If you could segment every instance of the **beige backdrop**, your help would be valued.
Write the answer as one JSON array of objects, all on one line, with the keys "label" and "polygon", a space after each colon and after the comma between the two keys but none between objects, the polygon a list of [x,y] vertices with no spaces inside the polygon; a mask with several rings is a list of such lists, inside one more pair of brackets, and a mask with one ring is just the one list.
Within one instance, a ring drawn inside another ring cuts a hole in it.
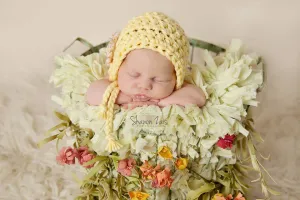
[{"label": "beige backdrop", "polygon": [[[232,38],[241,38],[250,50],[254,50],[262,55],[267,64],[267,78],[266,86],[259,97],[261,103],[255,112],[257,128],[262,134],[266,142],[260,148],[265,155],[272,154],[269,162],[263,162],[278,183],[278,187],[282,192],[284,196],[271,199],[300,199],[300,105],[300,80],[300,0],[246,0],[209,1],[157,0],[140,1],[136,0],[126,1],[78,1],[72,0],[32,1],[8,1],[0,0],[0,132],[0,199],[71,199],[69,192],[76,189],[72,182],[67,170],[54,164],[55,150],[52,145],[47,145],[41,150],[37,150],[33,143],[42,138],[43,132],[57,122],[52,115],[52,109],[56,106],[51,102],[50,97],[54,90],[48,83],[48,79],[53,69],[53,57],[58,54],[74,39],[78,36],[85,38],[95,44],[105,41],[116,31],[120,30],[130,18],[146,11],[162,11],[176,19],[183,27],[189,36],[226,46]],[[82,52],[82,48],[77,49],[72,48],[69,52],[77,53]],[[259,189],[254,192],[259,195]]]}]

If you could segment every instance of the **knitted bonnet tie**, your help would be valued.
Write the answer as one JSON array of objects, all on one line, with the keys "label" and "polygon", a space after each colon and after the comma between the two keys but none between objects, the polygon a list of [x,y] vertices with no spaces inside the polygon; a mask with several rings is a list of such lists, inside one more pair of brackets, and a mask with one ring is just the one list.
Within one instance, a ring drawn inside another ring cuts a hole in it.
[{"label": "knitted bonnet tie", "polygon": [[186,67],[188,66],[189,46],[189,42],[183,30],[176,21],[162,13],[156,12],[148,12],[129,21],[126,27],[121,31],[119,35],[115,35],[110,42],[107,48],[107,63],[109,67],[108,73],[111,83],[107,88],[103,96],[100,113],[102,118],[106,120],[106,126],[105,131],[108,142],[106,149],[109,152],[116,151],[123,147],[121,143],[117,141],[117,135],[113,129],[114,109],[114,105],[119,92],[117,80],[119,68],[128,53],[133,50],[138,49],[149,49],[158,52],[170,60],[174,66],[176,74],[176,90],[181,88],[184,82]]}]

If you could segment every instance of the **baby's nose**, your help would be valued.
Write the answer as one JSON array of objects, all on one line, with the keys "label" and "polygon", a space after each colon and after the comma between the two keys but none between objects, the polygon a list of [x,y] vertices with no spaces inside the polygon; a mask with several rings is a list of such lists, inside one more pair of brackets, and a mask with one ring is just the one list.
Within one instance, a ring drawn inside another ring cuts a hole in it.
[{"label": "baby's nose", "polygon": [[141,81],[138,86],[140,90],[141,89],[146,90],[151,90],[152,89],[152,85],[151,81],[147,81],[149,80],[145,81]]}]

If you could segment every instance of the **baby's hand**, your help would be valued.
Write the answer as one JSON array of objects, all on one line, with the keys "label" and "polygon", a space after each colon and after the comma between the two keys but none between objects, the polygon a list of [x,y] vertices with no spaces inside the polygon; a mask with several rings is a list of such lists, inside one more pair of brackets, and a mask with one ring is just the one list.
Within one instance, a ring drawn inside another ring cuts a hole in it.
[{"label": "baby's hand", "polygon": [[140,101],[134,100],[133,102],[124,104],[121,106],[126,109],[133,109],[137,107],[141,107],[145,105],[158,105],[159,100],[158,100],[152,99],[154,100],[144,101]]},{"label": "baby's hand", "polygon": [[177,90],[167,97],[163,99],[160,100],[158,104],[160,107],[164,107],[166,106],[175,104],[181,106],[185,106],[189,104],[197,105],[199,107],[203,107],[201,106],[205,105],[206,100],[205,95],[202,90],[198,87],[190,84],[185,83],[181,89]]},{"label": "baby's hand", "polygon": [[165,98],[160,100],[158,104],[158,106],[163,107],[165,107],[169,105],[175,105],[182,106],[187,102],[181,99],[183,98],[178,97],[178,95],[173,95],[174,93],[171,94],[171,95]]},{"label": "baby's hand", "polygon": [[116,104],[121,105],[130,103],[134,100],[129,96],[124,93],[124,92],[120,91],[116,100]]}]

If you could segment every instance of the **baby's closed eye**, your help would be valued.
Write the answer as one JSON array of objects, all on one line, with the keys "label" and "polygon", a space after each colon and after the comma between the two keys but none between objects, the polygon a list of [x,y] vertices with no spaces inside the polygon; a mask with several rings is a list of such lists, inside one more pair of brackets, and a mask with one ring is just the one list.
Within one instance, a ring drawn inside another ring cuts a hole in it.
[{"label": "baby's closed eye", "polygon": [[152,81],[157,82],[169,82],[172,80],[170,78],[166,77],[159,76],[155,76],[151,78]]},{"label": "baby's closed eye", "polygon": [[154,78],[153,81],[157,82],[162,83],[170,82],[171,80],[162,79],[158,78]]},{"label": "baby's closed eye", "polygon": [[[149,79],[152,80],[150,81],[161,83],[166,83],[172,81],[169,79],[167,79],[159,77],[153,77]],[[129,72],[127,73],[130,77],[135,78],[137,78],[141,76],[141,74],[136,72]]]},{"label": "baby's closed eye", "polygon": [[136,78],[140,76],[140,73],[126,73],[131,77]]}]

